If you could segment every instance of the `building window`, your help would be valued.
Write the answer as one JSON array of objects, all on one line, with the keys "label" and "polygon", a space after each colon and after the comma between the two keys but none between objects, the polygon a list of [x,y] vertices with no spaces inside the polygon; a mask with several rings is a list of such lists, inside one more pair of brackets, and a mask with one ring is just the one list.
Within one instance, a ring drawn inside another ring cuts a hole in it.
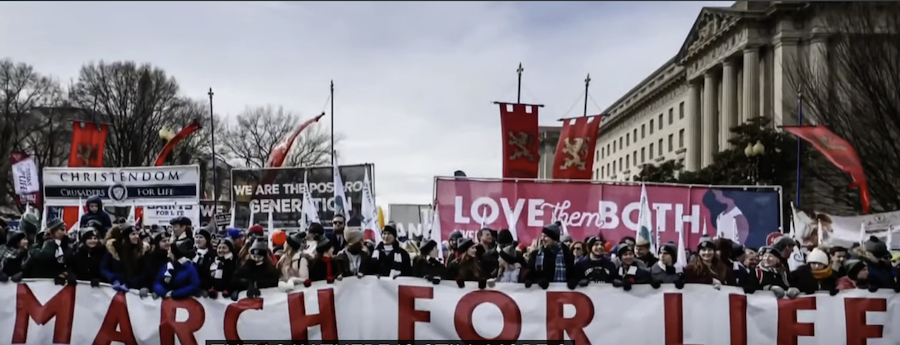
[{"label": "building window", "polygon": [[624,147],[623,143],[623,139],[621,136],[619,139],[619,149],[623,149]]},{"label": "building window", "polygon": [[652,135],[654,132],[654,120],[651,119],[649,125],[650,129],[649,133]]},{"label": "building window", "polygon": [[673,142],[674,136],[675,135],[671,134],[668,137],[668,152],[672,152],[674,148]]},{"label": "building window", "polygon": [[605,178],[605,167],[601,167],[601,178]]},{"label": "building window", "polygon": [[639,166],[638,165],[637,155],[637,151],[635,150],[632,155],[632,161],[635,167]]},{"label": "building window", "polygon": [[637,142],[638,138],[637,132],[637,128],[636,127],[633,131],[632,137],[634,142]]},{"label": "building window", "polygon": [[641,160],[640,160],[642,164],[645,162],[646,152],[646,148],[641,148]]},{"label": "building window", "polygon": [[663,126],[663,114],[659,114],[658,119],[658,129],[661,130],[662,130]]},{"label": "building window", "polygon": [[600,150],[595,150],[595,162],[599,161],[600,157]]},{"label": "building window", "polygon": [[670,108],[668,112],[668,124],[673,124],[674,120],[674,108]]},{"label": "building window", "polygon": [[611,174],[615,174],[617,171],[616,167],[616,163],[614,160],[612,164],[612,169],[613,169],[611,173]]},{"label": "building window", "polygon": [[646,126],[647,125],[643,124],[641,126],[641,139],[643,139],[645,138]]},{"label": "building window", "polygon": [[679,138],[678,140],[679,144],[679,148],[683,148],[684,146],[684,135],[685,131],[686,130],[682,129],[680,130],[679,131]]},{"label": "building window", "polygon": [[611,146],[609,145],[611,144],[607,144],[606,150],[606,154],[609,155],[610,155],[612,151],[610,151]]},{"label": "building window", "polygon": [[606,166],[607,173],[608,175],[612,175],[614,172],[610,167],[610,163],[607,163]]},{"label": "building window", "polygon": [[605,158],[605,148],[601,148],[601,153],[600,157],[603,158]]},{"label": "building window", "polygon": [[663,149],[664,151],[663,144],[663,139],[659,139],[658,142],[658,155],[661,156],[663,155]]},{"label": "building window", "polygon": [[651,159],[651,161],[654,157],[654,145],[655,144],[651,143],[649,145],[649,159]]},{"label": "building window", "polygon": [[623,163],[623,159],[621,156],[619,159],[619,168],[620,170],[624,170],[625,169]]},{"label": "building window", "polygon": [[616,151],[616,142],[614,139],[612,143],[612,147],[613,151],[612,152],[613,154],[616,153],[617,149]]},{"label": "building window", "polygon": [[630,145],[631,140],[630,133],[628,133],[626,134],[626,138],[625,142],[626,146]]},{"label": "building window", "polygon": [[629,169],[630,168],[631,160],[630,161],[631,156],[630,155],[626,155],[625,160],[625,169]]},{"label": "building window", "polygon": [[679,105],[679,119],[683,119],[684,117],[684,102],[681,102]]}]

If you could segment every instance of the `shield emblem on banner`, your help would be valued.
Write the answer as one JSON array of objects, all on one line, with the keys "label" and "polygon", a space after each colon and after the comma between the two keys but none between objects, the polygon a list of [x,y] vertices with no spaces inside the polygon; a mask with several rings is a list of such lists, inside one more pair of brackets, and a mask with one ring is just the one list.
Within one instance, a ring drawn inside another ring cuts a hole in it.
[{"label": "shield emblem on banner", "polygon": [[766,238],[766,242],[767,246],[772,246],[776,240],[780,237],[784,236],[785,235],[780,232],[774,232],[769,234]]},{"label": "shield emblem on banner", "polygon": [[108,193],[111,200],[117,201],[121,201],[125,200],[128,196],[127,190],[122,184],[117,184],[110,187]]}]

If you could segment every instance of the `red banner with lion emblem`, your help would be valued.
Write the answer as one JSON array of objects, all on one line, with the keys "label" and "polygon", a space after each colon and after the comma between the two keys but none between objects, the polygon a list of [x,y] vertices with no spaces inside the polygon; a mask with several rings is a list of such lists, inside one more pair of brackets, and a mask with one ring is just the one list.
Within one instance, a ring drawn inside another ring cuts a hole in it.
[{"label": "red banner with lion emblem", "polygon": [[850,188],[859,188],[861,201],[861,206],[864,213],[870,213],[870,197],[865,173],[858,155],[854,148],[845,140],[824,126],[797,126],[793,127],[785,126],[784,130],[810,143],[838,168],[851,175],[852,181]]},{"label": "red banner with lion emblem", "polygon": [[503,178],[528,178],[532,179],[538,177],[539,163],[538,116],[539,105],[515,103],[499,103],[501,115],[501,126],[503,145]]},{"label": "red banner with lion emblem", "polygon": [[104,153],[108,130],[108,125],[90,122],[74,121],[69,161],[69,167],[102,167]]},{"label": "red banner with lion emblem", "polygon": [[592,175],[596,141],[598,137],[599,127],[602,118],[600,115],[564,119],[559,141],[554,158],[553,173],[553,179],[591,179]]}]

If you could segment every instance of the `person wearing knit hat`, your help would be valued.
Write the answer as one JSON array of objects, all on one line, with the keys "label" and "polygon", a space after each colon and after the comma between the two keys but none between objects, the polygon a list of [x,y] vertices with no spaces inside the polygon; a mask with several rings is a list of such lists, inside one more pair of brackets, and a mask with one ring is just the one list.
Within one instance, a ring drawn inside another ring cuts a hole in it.
[{"label": "person wearing knit hat", "polygon": [[326,236],[325,235],[325,230],[323,226],[319,223],[317,222],[313,222],[308,226],[307,231],[308,234],[310,238],[315,240],[318,241],[318,237]]},{"label": "person wearing knit hat", "polygon": [[893,276],[893,268],[891,262],[891,254],[887,247],[887,244],[876,236],[871,236],[862,247],[865,249],[861,257],[867,261],[868,276],[867,279],[870,288],[887,289],[893,289],[898,285]]},{"label": "person wearing knit hat", "polygon": [[619,246],[617,254],[618,262],[616,274],[617,279],[613,281],[613,285],[617,287],[621,287],[628,292],[633,284],[647,284],[651,282],[650,274],[644,262],[638,260],[634,253],[634,249],[629,246]]},{"label": "person wearing knit hat", "polygon": [[248,237],[255,238],[265,237],[265,231],[263,227],[259,224],[254,224],[248,228],[247,235]]},{"label": "person wearing knit hat", "polygon": [[148,268],[147,258],[151,250],[151,245],[140,240],[140,235],[130,224],[113,226],[107,234],[106,244],[107,254],[101,262],[100,272],[107,282],[111,283],[114,290],[127,293],[131,287],[145,289],[144,298],[149,294],[148,283],[152,281],[159,266],[153,267],[151,272]]},{"label": "person wearing knit hat", "polygon": [[71,253],[70,239],[66,232],[66,225],[60,219],[54,219],[47,225],[42,238],[42,242],[37,242],[35,246],[38,250],[32,250],[31,257],[26,263],[29,269],[24,270],[31,273],[30,278],[47,278],[54,279],[55,284],[62,285],[66,284],[65,275],[67,268],[65,260]]},{"label": "person wearing knit hat", "polygon": [[301,284],[307,287],[311,285],[309,270],[309,266],[312,256],[306,252],[308,244],[307,233],[300,231],[293,231],[286,237],[284,253],[275,266],[280,274],[280,280],[277,287],[283,292],[289,292],[293,291],[295,287]]},{"label": "person wearing knit hat", "polygon": [[735,242],[726,238],[717,238],[713,241],[716,247],[716,255],[720,261],[722,261],[726,266],[731,267],[735,281],[738,286],[743,286],[744,280],[748,278],[749,271],[746,268],[742,263],[732,259],[736,255],[733,251],[735,248]]},{"label": "person wearing knit hat", "polygon": [[242,230],[234,227],[229,227],[231,228],[226,229],[226,237],[231,239],[235,247],[236,253],[240,252],[242,250],[245,243],[245,237]]},{"label": "person wearing knit hat", "polygon": [[316,250],[317,255],[310,264],[309,272],[311,281],[326,281],[326,283],[331,284],[336,280],[341,279],[340,273],[335,264],[333,256],[334,245],[328,238],[322,237],[317,241]]},{"label": "person wearing knit hat", "polygon": [[335,257],[337,271],[339,276],[347,277],[356,276],[360,278],[365,275],[370,273],[370,254],[363,241],[365,236],[361,229],[348,227],[344,231],[345,246]]},{"label": "person wearing knit hat", "polygon": [[90,282],[92,287],[99,287],[99,283],[103,280],[100,270],[102,261],[106,254],[106,247],[101,244],[96,230],[92,228],[87,228],[79,234],[81,244],[74,252],[73,256],[69,258],[67,278],[69,284],[74,285],[80,280]]},{"label": "person wearing knit hat", "polygon": [[441,261],[437,248],[438,244],[436,241],[428,239],[420,248],[420,255],[413,259],[413,276],[423,278],[431,282],[436,285],[440,284],[442,277],[446,275],[447,269],[445,265]]},{"label": "person wearing knit hat", "polygon": [[268,248],[268,244],[265,238],[255,239],[247,251],[248,255],[247,261],[239,266],[234,275],[235,282],[234,289],[236,290],[231,293],[231,299],[235,301],[239,300],[239,291],[245,291],[248,298],[261,298],[261,289],[276,287],[279,285],[279,273],[272,260],[272,255]]},{"label": "person wearing knit hat", "polygon": [[23,267],[28,257],[29,241],[25,232],[21,231],[9,231],[4,245],[0,245],[0,282],[5,282],[11,279],[16,283],[20,282],[23,277]]},{"label": "person wearing knit hat", "polygon": [[690,264],[684,270],[685,283],[704,284],[711,285],[717,289],[724,285],[736,286],[732,268],[724,264],[716,255],[716,246],[713,240],[707,236],[702,236],[698,245],[698,254],[696,259],[692,260]]},{"label": "person wearing knit hat", "polygon": [[755,270],[745,282],[743,286],[745,293],[751,294],[758,290],[762,290],[771,291],[778,299],[788,295],[791,299],[799,295],[799,290],[790,286],[789,272],[781,257],[781,251],[771,246],[766,246],[759,249],[760,262]]},{"label": "person wearing knit hat", "polygon": [[523,279],[523,270],[524,260],[516,246],[510,244],[500,249],[499,253],[499,266],[496,279],[491,279],[487,282],[490,287],[493,287],[495,282],[500,283],[520,283]]},{"label": "person wearing knit hat", "polygon": [[392,225],[386,225],[382,231],[382,242],[377,244],[371,254],[372,272],[377,276],[385,276],[393,278],[400,276],[412,276],[412,270],[411,257],[400,245],[397,241],[397,231]]},{"label": "person wearing knit hat", "polygon": [[549,287],[549,283],[556,282],[566,283],[570,289],[576,288],[578,283],[577,276],[574,267],[574,257],[571,252],[559,242],[561,229],[561,224],[557,222],[542,227],[542,237],[541,241],[543,245],[530,255],[527,267],[528,271],[525,278],[525,283],[526,287],[530,287],[533,283],[537,283],[543,290]]},{"label": "person wearing knit hat", "polygon": [[654,288],[658,288],[663,284],[683,284],[683,267],[676,265],[678,249],[674,243],[665,243],[660,246],[658,251],[659,261],[650,267],[651,284]]},{"label": "person wearing knit hat", "polygon": [[814,248],[809,254],[806,259],[806,264],[799,267],[791,273],[792,279],[792,285],[805,294],[813,294],[817,291],[828,291],[833,295],[837,294],[837,277],[833,272],[829,256],[826,252],[819,248]]},{"label": "person wearing knit hat", "polygon": [[196,254],[193,238],[183,238],[172,243],[170,247],[170,257],[171,261],[162,267],[156,275],[152,290],[154,298],[162,297],[180,299],[199,296],[201,291],[200,280],[197,270],[191,260]]},{"label": "person wearing knit hat", "polygon": [[868,271],[867,264],[865,260],[853,258],[854,259],[849,259],[844,262],[844,270],[847,274],[837,280],[837,288],[840,290],[863,289],[868,289],[871,287],[868,283]]},{"label": "person wearing knit hat", "polygon": [[497,238],[497,242],[499,246],[504,247],[511,245],[518,246],[514,239],[510,230],[508,229],[501,229],[498,233]]},{"label": "person wearing knit hat", "polygon": [[220,294],[226,298],[231,297],[233,275],[237,267],[234,244],[230,238],[225,237],[216,239],[214,256],[208,263],[206,269],[209,275],[208,286],[203,286],[206,290],[206,296],[210,298],[217,298]]},{"label": "person wearing knit hat", "polygon": [[456,246],[458,243],[459,239],[463,237],[463,233],[458,230],[455,230],[449,234],[447,241],[447,245],[448,249],[445,253],[444,262],[445,265],[449,265],[453,260],[457,258],[458,254],[456,250]]},{"label": "person wearing knit hat", "polygon": [[787,236],[781,236],[774,241],[771,247],[779,252],[779,256],[783,261],[784,267],[789,267],[789,262],[788,260],[791,256],[795,247],[798,245],[796,241],[791,238]]},{"label": "person wearing knit hat", "polygon": [[[447,270],[447,276],[455,280],[460,288],[464,287],[466,281],[470,281],[479,282],[479,287],[483,288],[487,286],[488,275],[483,269],[478,254],[478,247],[471,238],[464,237],[459,239],[457,245],[456,249],[459,255],[455,260],[448,265]],[[481,287],[482,278],[484,281],[484,287]]]},{"label": "person wearing knit hat", "polygon": [[397,232],[396,228],[392,225],[390,224],[386,224],[382,230],[382,237],[384,241],[387,241],[384,236],[390,235],[394,241],[397,239]]},{"label": "person wearing knit hat", "polygon": [[616,264],[612,262],[607,254],[606,244],[603,240],[601,236],[591,236],[585,240],[586,253],[583,257],[577,260],[574,266],[578,281],[578,286],[585,287],[592,283],[612,283],[614,279],[614,275],[617,270]]}]

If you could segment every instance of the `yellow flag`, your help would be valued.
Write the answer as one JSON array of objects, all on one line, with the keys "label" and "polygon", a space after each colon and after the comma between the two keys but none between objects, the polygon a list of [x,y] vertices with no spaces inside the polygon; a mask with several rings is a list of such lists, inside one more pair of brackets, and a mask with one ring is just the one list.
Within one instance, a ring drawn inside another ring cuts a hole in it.
[{"label": "yellow flag", "polygon": [[377,209],[378,224],[379,228],[383,229],[385,225],[384,215],[383,210],[381,206],[378,206]]}]

